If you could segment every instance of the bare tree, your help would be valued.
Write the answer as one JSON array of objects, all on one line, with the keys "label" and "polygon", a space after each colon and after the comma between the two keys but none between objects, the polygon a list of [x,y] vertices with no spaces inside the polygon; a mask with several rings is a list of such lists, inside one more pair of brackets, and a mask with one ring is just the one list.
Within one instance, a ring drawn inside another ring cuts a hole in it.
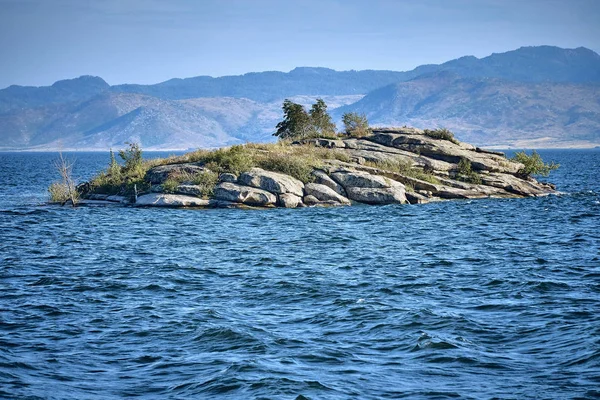
[{"label": "bare tree", "polygon": [[61,177],[62,181],[60,184],[62,186],[63,192],[66,198],[61,201],[63,205],[69,200],[71,200],[72,206],[76,208],[79,198],[79,194],[76,187],[76,184],[72,176],[72,172],[74,163],[63,156],[62,152],[59,152],[59,159],[54,162],[54,166],[59,173]]}]

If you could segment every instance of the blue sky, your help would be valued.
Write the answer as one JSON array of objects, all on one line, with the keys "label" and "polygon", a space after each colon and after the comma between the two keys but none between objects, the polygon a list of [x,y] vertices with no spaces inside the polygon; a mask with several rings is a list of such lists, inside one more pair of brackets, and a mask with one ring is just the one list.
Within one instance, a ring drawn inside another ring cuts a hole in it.
[{"label": "blue sky", "polygon": [[360,69],[408,70],[422,64],[442,62],[465,55],[483,56],[524,46],[546,44],[571,48],[583,46],[600,53],[600,0],[310,0],[294,1],[278,0],[0,0],[0,88],[13,84],[28,85],[48,85],[57,80],[88,74],[102,76],[108,83],[156,83],[170,78],[204,75],[218,76],[269,70],[289,71],[297,66],[323,66],[339,70]]}]

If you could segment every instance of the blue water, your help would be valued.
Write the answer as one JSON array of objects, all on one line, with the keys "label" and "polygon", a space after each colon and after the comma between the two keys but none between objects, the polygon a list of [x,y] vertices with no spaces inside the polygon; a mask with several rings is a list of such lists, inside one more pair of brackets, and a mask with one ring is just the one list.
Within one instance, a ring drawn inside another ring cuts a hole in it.
[{"label": "blue water", "polygon": [[[40,205],[46,198],[45,188],[56,176],[51,167],[55,154],[0,154],[0,398],[60,399],[167,398],[285,399],[474,398],[478,399],[599,398],[600,390],[600,151],[541,151],[543,158],[563,164],[550,178],[565,194],[546,198],[464,201],[402,206],[252,210],[184,210],[113,208],[59,208]],[[75,171],[83,180],[107,164],[107,154],[79,154]]]}]

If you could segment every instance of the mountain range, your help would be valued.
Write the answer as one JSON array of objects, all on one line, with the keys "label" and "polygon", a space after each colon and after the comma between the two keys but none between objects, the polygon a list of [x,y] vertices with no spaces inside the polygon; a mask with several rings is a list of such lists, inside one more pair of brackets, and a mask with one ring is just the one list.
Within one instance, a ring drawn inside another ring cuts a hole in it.
[{"label": "mountain range", "polygon": [[444,126],[454,131],[459,139],[481,145],[497,147],[588,147],[600,144],[600,55],[586,48],[568,49],[546,46],[523,48],[482,58],[468,56],[436,65],[424,65],[405,72],[368,70],[362,71],[337,71],[325,68],[301,67],[288,72],[264,72],[215,78],[204,76],[182,79],[173,79],[153,85],[110,85],[98,77],[86,76],[57,82],[49,87],[11,86],[0,91],[0,150],[50,150],[55,149],[104,150],[123,147],[124,142],[138,141],[145,149],[182,149],[220,146],[246,142],[273,140],[274,126],[282,118],[281,103],[287,98],[307,106],[319,96],[325,100],[334,119],[339,123],[343,112],[355,111],[366,114],[372,125],[409,125],[423,128]]}]

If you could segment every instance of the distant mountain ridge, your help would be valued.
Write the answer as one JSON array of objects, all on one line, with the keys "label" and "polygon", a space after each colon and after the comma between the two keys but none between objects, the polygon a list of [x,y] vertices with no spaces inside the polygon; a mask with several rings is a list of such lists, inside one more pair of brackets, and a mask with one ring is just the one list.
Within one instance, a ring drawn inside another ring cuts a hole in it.
[{"label": "distant mountain ridge", "polygon": [[587,48],[581,47],[574,49],[564,49],[552,46],[536,46],[534,47],[524,47],[503,53],[495,53],[489,56],[479,59],[473,56],[466,56],[438,65],[428,65],[420,66],[411,71],[417,76],[427,73],[446,71],[454,72],[463,77],[482,78],[498,78],[521,82],[550,82],[587,83],[600,82],[600,55]]},{"label": "distant mountain ridge", "polygon": [[479,144],[511,145],[516,143],[590,145],[600,143],[600,55],[586,48],[566,49],[548,46],[522,48],[481,58],[466,56],[437,65],[424,65],[405,72],[368,70],[362,71],[337,71],[326,68],[300,67],[287,73],[271,71],[215,78],[204,76],[170,80],[153,85],[110,85],[98,77],[87,76],[58,82],[48,87],[11,86],[0,91],[0,149],[53,148],[59,143],[67,148],[100,149],[122,146],[124,141],[135,140],[150,148],[170,148],[210,147],[249,141],[267,141],[281,115],[279,107],[283,99],[295,96],[308,101],[317,97],[326,97],[333,115],[339,118],[344,111],[365,112],[372,123],[411,124],[422,127],[443,125],[454,129],[459,138]]},{"label": "distant mountain ridge", "polygon": [[423,128],[430,127],[446,127],[460,133],[461,139],[479,144],[520,147],[561,146],[600,142],[600,83],[583,84],[538,82],[518,82],[495,78],[480,78],[464,77],[451,72],[444,71],[438,73],[426,74],[409,81],[389,85],[371,92],[357,102],[334,110],[334,117],[339,118],[345,112],[352,111],[366,114],[372,125],[391,125],[404,124]]},{"label": "distant mountain ridge", "polygon": [[57,81],[53,85],[44,87],[38,87],[20,86],[14,85],[0,91],[0,113],[26,108],[31,108],[56,103],[63,103],[86,100],[105,91],[110,90],[110,85],[101,78],[92,76],[80,76],[82,77],[72,79]]}]

